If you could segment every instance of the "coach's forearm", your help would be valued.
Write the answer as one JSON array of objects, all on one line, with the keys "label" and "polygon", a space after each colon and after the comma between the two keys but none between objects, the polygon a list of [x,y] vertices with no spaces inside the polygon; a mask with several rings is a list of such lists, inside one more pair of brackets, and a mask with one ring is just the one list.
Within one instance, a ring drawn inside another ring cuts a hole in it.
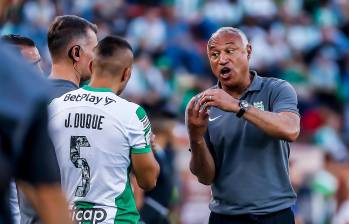
[{"label": "coach's forearm", "polygon": [[299,134],[300,130],[300,122],[299,116],[293,113],[289,112],[276,113],[265,111],[260,110],[252,107],[242,116],[247,120],[252,123],[265,132],[269,135],[273,137],[286,140],[291,142],[296,140]]},{"label": "coach's forearm", "polygon": [[215,167],[213,158],[206,145],[204,138],[200,138],[200,139],[194,141],[190,140],[191,154],[190,169],[192,173],[196,176],[197,176],[199,182],[206,185],[211,185],[214,179],[215,175]]}]

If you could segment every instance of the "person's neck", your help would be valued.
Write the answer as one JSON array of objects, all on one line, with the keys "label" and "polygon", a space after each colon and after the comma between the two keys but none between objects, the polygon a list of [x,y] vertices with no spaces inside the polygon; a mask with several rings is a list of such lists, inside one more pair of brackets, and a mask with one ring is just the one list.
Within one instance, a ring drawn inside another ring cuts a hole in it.
[{"label": "person's neck", "polygon": [[245,92],[249,87],[251,84],[253,79],[253,75],[251,75],[248,71],[248,75],[245,76],[246,78],[241,84],[235,87],[228,87],[222,86],[222,89],[228,93],[228,94],[237,99],[239,99]]},{"label": "person's neck", "polygon": [[59,64],[59,63],[57,64],[52,64],[52,69],[49,77],[52,79],[61,79],[70,81],[79,86],[80,82],[80,76],[74,69],[72,65]]},{"label": "person's neck", "polygon": [[112,89],[113,92],[117,94],[119,90],[120,86],[116,84],[112,84],[115,83],[114,81],[107,78],[96,78],[93,74],[90,82],[89,85],[90,86],[94,88],[107,88]]}]

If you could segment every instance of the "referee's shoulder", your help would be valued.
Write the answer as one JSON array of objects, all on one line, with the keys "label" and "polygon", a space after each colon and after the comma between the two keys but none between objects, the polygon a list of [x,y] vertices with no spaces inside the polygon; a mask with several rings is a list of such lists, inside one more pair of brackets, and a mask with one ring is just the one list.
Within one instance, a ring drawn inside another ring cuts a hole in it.
[{"label": "referee's shoulder", "polygon": [[80,92],[81,88],[73,90],[63,93],[61,96],[55,97],[53,98],[50,103],[51,104],[63,101],[65,101],[64,99],[68,96],[72,95],[78,92]]}]

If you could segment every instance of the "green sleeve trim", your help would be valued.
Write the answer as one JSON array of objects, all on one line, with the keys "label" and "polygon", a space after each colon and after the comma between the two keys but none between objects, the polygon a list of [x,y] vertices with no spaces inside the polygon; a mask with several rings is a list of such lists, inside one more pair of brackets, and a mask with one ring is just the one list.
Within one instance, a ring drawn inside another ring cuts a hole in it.
[{"label": "green sleeve trim", "polygon": [[140,106],[139,106],[136,111],[136,114],[139,120],[142,121],[146,116],[147,118],[145,110]]},{"label": "green sleeve trim", "polygon": [[140,154],[147,153],[151,152],[151,148],[150,145],[148,145],[144,148],[131,148],[131,153],[134,154]]}]

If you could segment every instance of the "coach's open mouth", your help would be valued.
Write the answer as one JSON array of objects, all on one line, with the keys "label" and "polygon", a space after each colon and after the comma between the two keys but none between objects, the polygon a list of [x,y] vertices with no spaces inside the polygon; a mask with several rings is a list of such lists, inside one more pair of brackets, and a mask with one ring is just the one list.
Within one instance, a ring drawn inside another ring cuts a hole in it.
[{"label": "coach's open mouth", "polygon": [[231,69],[228,67],[224,67],[221,69],[220,76],[223,78],[227,78],[228,77],[230,72],[231,72]]}]

